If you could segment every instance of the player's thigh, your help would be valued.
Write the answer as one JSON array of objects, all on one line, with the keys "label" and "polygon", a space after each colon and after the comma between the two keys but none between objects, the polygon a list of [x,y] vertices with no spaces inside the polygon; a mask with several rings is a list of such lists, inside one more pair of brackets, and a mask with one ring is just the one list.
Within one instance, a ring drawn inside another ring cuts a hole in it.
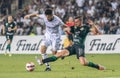
[{"label": "player's thigh", "polygon": [[6,35],[7,43],[11,43],[13,39],[13,35]]},{"label": "player's thigh", "polygon": [[66,49],[62,50],[61,50],[56,53],[55,56],[59,57],[68,56],[69,55],[69,51]]},{"label": "player's thigh", "polygon": [[49,38],[43,38],[41,43],[41,47],[42,46],[48,47],[51,43]]},{"label": "player's thigh", "polygon": [[60,38],[56,39],[52,39],[51,41],[52,45],[52,51],[56,51],[60,49],[60,40],[61,42]]},{"label": "player's thigh", "polygon": [[64,49],[67,49],[69,52],[69,56],[76,54],[75,48],[74,45],[70,46]]},{"label": "player's thigh", "polygon": [[82,65],[87,65],[88,63],[88,62],[85,57],[81,56],[80,58],[79,56],[79,60]]}]

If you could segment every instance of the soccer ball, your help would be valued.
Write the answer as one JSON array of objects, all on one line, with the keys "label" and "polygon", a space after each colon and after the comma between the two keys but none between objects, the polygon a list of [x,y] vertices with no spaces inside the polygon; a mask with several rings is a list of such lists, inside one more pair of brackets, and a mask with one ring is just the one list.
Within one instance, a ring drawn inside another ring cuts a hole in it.
[{"label": "soccer ball", "polygon": [[26,62],[26,67],[25,67],[27,71],[32,72],[30,71],[34,71],[35,67],[35,64],[32,62],[28,62],[27,64]]}]

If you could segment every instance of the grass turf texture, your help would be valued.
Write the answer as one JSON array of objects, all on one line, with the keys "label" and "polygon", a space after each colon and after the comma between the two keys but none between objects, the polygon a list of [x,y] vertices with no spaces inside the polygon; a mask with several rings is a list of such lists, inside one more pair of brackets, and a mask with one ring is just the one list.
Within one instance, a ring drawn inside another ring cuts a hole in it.
[{"label": "grass turf texture", "polygon": [[[45,68],[45,65],[41,66],[39,66],[34,58],[37,55],[22,55],[24,54],[13,55],[12,57],[6,56],[2,54],[0,54],[0,78],[120,78],[120,54],[90,54],[86,55],[86,58],[91,61],[97,63],[98,63],[105,66],[107,69],[103,71],[99,71],[99,70],[88,67],[82,66],[76,58],[76,56],[75,55],[68,57],[67,57],[63,60],[60,59],[55,62],[50,63],[52,68],[52,71],[48,72],[44,72]],[[28,62],[32,62],[31,61],[35,63],[36,67],[34,71],[32,72],[27,72],[25,68],[25,64]]]}]

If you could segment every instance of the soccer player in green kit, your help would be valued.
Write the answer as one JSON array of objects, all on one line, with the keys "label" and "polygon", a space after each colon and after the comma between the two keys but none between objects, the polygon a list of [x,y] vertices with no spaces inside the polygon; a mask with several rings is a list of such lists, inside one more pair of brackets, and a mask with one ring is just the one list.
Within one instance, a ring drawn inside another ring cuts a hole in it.
[{"label": "soccer player in green kit", "polygon": [[[84,44],[87,34],[90,32],[92,32],[94,35],[101,34],[97,29],[96,25],[94,24],[92,20],[89,19],[88,22],[89,25],[83,25],[82,27],[82,21],[81,23],[82,19],[80,17],[76,17],[75,20],[75,26],[74,26],[70,28],[73,35],[73,45],[68,47],[64,49],[59,52],[58,51],[55,55],[45,59],[41,59],[37,58],[37,56],[35,57],[39,65],[41,65],[47,62],[52,62],[57,60],[58,58],[68,56],[75,54],[76,54],[77,58],[83,66],[87,66],[98,69],[99,70],[105,70],[105,67],[102,66],[98,64],[96,64],[92,62],[87,61],[86,57],[85,59],[85,54],[84,50],[85,46],[85,42]],[[69,28],[65,28],[65,31],[69,32],[70,31],[66,31],[69,30]]]},{"label": "soccer player in green kit", "polygon": [[9,50],[9,56],[13,55],[11,53],[11,45],[14,34],[17,29],[16,23],[14,21],[12,16],[10,14],[7,18],[7,21],[5,22],[3,28],[2,26],[3,34],[5,34],[6,38],[7,46],[6,45],[5,56]]}]

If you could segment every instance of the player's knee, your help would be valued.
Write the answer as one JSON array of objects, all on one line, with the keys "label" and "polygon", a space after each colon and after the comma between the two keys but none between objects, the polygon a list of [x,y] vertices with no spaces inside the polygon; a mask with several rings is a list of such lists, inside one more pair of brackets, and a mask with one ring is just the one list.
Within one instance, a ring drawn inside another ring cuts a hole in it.
[{"label": "player's knee", "polygon": [[86,61],[82,60],[80,60],[81,65],[86,66],[87,65]]},{"label": "player's knee", "polygon": [[82,56],[78,58],[80,59],[79,60],[81,64],[81,65],[86,66],[87,64],[87,63],[86,59]]},{"label": "player's knee", "polygon": [[39,51],[43,54],[47,52],[44,50]]},{"label": "player's knee", "polygon": [[7,42],[9,45],[11,43],[10,39],[8,39]]},{"label": "player's knee", "polygon": [[86,66],[86,63],[85,62],[81,62],[80,61],[81,65]]},{"label": "player's knee", "polygon": [[41,53],[45,53],[47,48],[45,46],[41,46],[41,50],[40,51]]}]

